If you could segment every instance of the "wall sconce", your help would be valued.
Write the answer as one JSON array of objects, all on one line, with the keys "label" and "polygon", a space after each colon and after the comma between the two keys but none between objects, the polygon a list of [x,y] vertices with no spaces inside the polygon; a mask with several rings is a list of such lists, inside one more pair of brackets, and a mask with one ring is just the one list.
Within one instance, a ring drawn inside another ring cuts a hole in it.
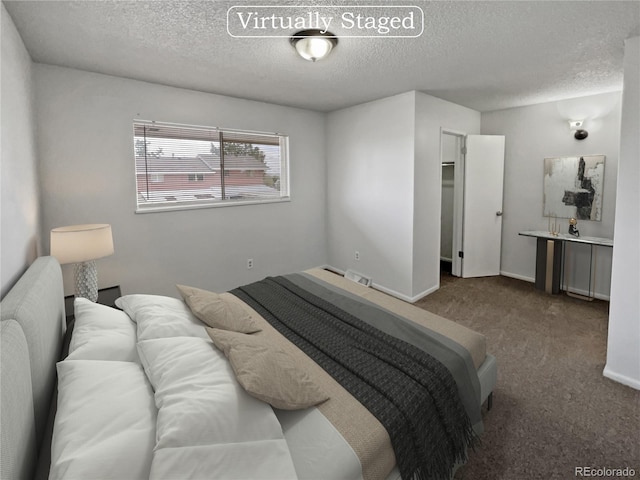
[{"label": "wall sconce", "polygon": [[295,48],[299,55],[303,58],[310,61],[315,62],[327,56],[338,43],[337,37],[333,34],[327,31],[323,32],[316,29],[299,31],[290,38],[290,42]]},{"label": "wall sconce", "polygon": [[95,260],[113,254],[114,250],[111,226],[107,224],[89,224],[87,225],[78,225],[55,228],[51,230],[51,255],[57,258],[60,264],[75,263],[75,296],[86,298],[96,303],[98,296],[97,272]]},{"label": "wall sconce", "polygon": [[569,123],[570,130],[574,132],[574,136],[577,140],[581,140],[585,139],[589,135],[587,131],[583,129],[584,124],[584,120],[570,120]]}]

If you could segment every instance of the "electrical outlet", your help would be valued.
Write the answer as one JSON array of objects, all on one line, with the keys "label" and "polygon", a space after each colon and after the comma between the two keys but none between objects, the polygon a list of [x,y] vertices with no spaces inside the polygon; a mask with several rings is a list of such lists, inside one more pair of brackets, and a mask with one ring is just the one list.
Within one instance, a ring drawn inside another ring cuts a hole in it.
[{"label": "electrical outlet", "polygon": [[360,259],[360,253],[359,251],[355,251],[355,253],[354,257],[356,261],[359,261]]},{"label": "electrical outlet", "polygon": [[253,262],[254,262],[252,258],[248,259],[247,260],[247,269],[252,269],[253,267]]}]

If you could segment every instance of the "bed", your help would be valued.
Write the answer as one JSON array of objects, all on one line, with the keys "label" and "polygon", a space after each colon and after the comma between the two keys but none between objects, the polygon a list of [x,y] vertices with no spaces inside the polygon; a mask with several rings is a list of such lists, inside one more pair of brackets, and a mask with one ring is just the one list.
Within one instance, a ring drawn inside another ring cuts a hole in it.
[{"label": "bed", "polygon": [[[449,478],[457,464],[464,460],[464,451],[482,430],[480,407],[489,400],[496,381],[496,361],[487,351],[483,335],[321,268],[268,279],[220,294],[180,285],[180,298],[145,295],[125,295],[116,302],[120,310],[76,299],[73,335],[67,336],[60,266],[53,257],[39,257],[2,301],[1,478],[197,478],[398,479],[417,472],[424,478]],[[324,346],[335,343],[336,333],[323,323],[335,325],[340,334],[358,342],[329,355]],[[457,451],[441,451],[437,435],[456,438]],[[371,367],[371,361],[390,362],[402,363],[402,374],[385,374],[386,363]],[[407,443],[414,435],[431,439],[417,455]],[[415,376],[416,389],[396,393],[404,375]],[[426,401],[421,393],[426,381],[434,381]],[[377,382],[389,386],[383,394],[370,386]],[[411,417],[406,425],[394,421],[394,417]],[[437,410],[440,420],[424,412]],[[417,369],[414,363],[438,366]]]}]

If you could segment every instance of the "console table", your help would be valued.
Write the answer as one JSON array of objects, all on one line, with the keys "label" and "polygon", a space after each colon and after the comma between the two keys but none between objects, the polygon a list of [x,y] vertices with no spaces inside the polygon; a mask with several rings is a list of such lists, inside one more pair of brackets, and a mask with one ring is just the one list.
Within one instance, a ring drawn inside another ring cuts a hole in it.
[{"label": "console table", "polygon": [[[568,234],[560,233],[555,235],[546,231],[522,231],[519,235],[537,238],[535,288],[554,294],[559,293],[563,282],[564,270],[564,260],[567,243],[580,243],[590,245],[590,271],[588,296],[566,293],[572,296],[594,300],[591,293],[592,283],[592,272],[594,252],[598,246],[613,247],[613,239],[596,237],[578,237]],[[593,294],[595,295],[595,285]]]}]

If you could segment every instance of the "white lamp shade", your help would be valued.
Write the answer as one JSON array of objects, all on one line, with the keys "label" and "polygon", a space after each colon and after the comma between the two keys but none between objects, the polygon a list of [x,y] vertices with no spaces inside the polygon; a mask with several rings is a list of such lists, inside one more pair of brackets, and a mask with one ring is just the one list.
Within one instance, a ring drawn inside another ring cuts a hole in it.
[{"label": "white lamp shade", "polygon": [[296,50],[303,58],[314,62],[327,56],[331,51],[333,47],[332,41],[327,38],[324,38],[320,36],[312,36],[298,39],[295,45]]},{"label": "white lamp shade", "polygon": [[55,228],[51,230],[51,255],[55,257],[61,264],[80,263],[105,257],[114,253],[114,249],[111,226],[107,224],[87,224],[85,225],[78,225]]}]

